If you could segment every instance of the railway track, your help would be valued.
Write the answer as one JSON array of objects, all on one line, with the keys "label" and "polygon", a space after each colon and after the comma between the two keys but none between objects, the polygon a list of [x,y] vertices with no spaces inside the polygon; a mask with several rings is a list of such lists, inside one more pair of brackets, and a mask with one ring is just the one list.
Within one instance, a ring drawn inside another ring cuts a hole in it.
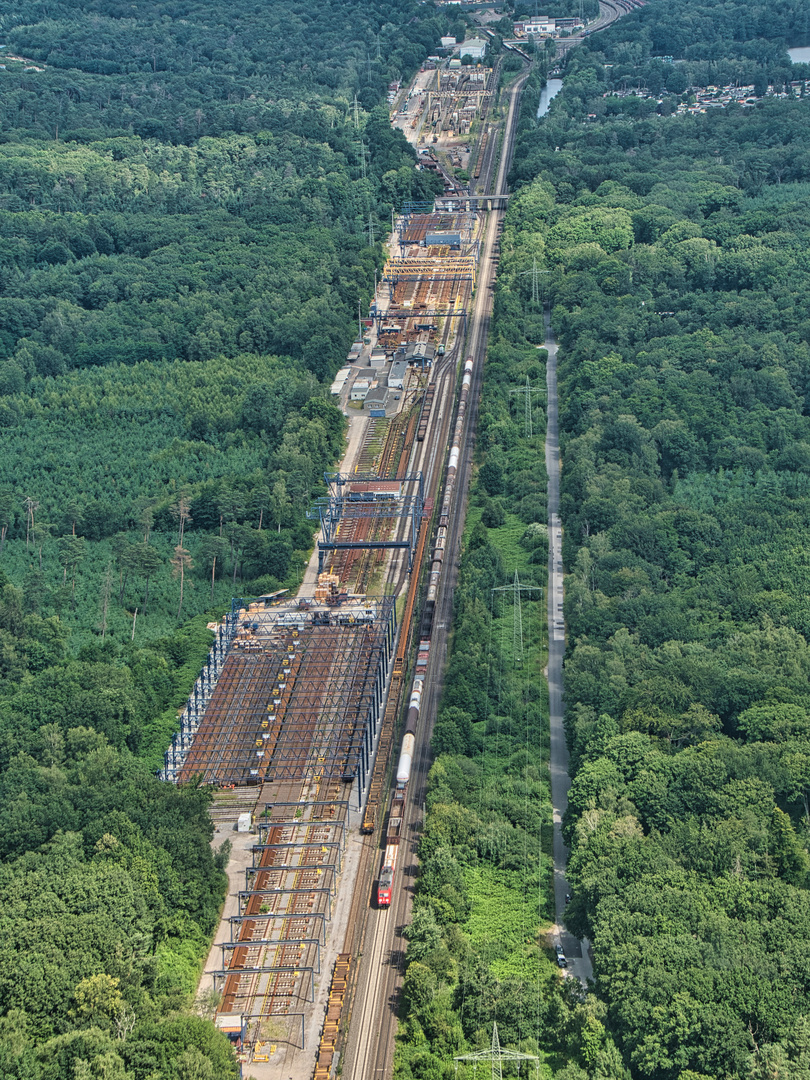
[{"label": "railway track", "polygon": [[585,32],[566,38],[558,39],[555,43],[556,47],[555,58],[555,69],[558,68],[570,50],[581,43],[586,37],[605,29],[623,15],[627,13],[635,7],[641,6],[638,0],[599,0],[600,15],[596,21],[591,24]]},{"label": "railway track", "polygon": [[[368,908],[358,988],[347,1050],[347,1067],[354,1080],[386,1080],[391,1075],[405,947],[402,931],[410,918],[417,867],[416,846],[423,819],[427,776],[431,761],[430,738],[442,688],[453,595],[457,579],[457,564],[466,510],[483,371],[492,304],[497,241],[502,225],[503,210],[492,210],[482,247],[478,284],[466,349],[474,361],[455,503],[448,530],[444,575],[439,593],[415,756],[405,808],[397,880],[390,909]],[[438,483],[453,411],[451,405],[456,373],[456,362],[438,372],[431,437],[418,444],[414,454]],[[510,106],[504,134],[504,149],[493,194],[503,193],[511,155],[520,93],[529,72],[517,79],[510,93]],[[494,148],[488,160],[489,176],[494,168]]]},{"label": "railway track", "polygon": [[[469,486],[492,299],[492,290],[503,209],[492,210],[482,241],[479,276],[465,348],[457,347],[435,363],[423,404],[389,422],[372,422],[365,437],[358,467],[390,478],[422,470],[429,502],[438,493],[454,412],[454,395],[461,352],[473,357],[472,379],[456,480],[456,498],[447,527],[445,567],[436,603],[433,638],[422,703],[422,714],[403,819],[401,857],[390,909],[370,908],[373,879],[381,858],[375,832],[363,837],[346,935],[331,984],[315,1076],[321,1080],[330,1075],[349,1006],[351,1022],[342,1071],[356,1080],[386,1080],[391,1075],[405,947],[402,932],[410,918],[417,867],[416,846],[422,825],[433,723],[441,694],[454,589]],[[306,920],[320,892],[317,847],[324,842],[313,821],[297,849],[294,865],[285,865],[268,845],[252,879],[274,893],[279,874],[287,874],[300,891],[301,900],[293,898],[283,915],[254,893],[232,957],[238,965],[226,978],[226,996],[234,1010],[261,1002],[260,1015],[279,1015],[269,1003],[295,999],[294,986],[302,965],[288,942],[302,941],[302,931],[289,921],[278,935],[271,934],[271,916]],[[370,782],[384,806],[385,778],[403,691],[407,685],[408,634],[418,596],[420,562],[432,532],[426,519],[420,529],[417,557],[408,593],[375,770]],[[517,106],[528,71],[513,84],[497,181],[492,183],[499,133],[495,127],[482,150],[479,191],[502,194],[513,151]],[[355,582],[355,591],[361,591],[382,561],[381,552],[339,553],[342,580]],[[406,284],[410,295],[423,307],[442,303],[450,287],[422,281]],[[354,539],[375,539],[391,522],[358,518],[344,522]],[[385,592],[400,592],[408,573],[404,557],[391,558]],[[601,1],[606,26],[633,0]],[[288,847],[289,836],[271,829],[264,839]],[[313,786],[306,780],[300,797],[317,798],[321,777]],[[272,968],[257,966],[258,948],[273,958]],[[349,969],[360,973],[352,991]],[[369,826],[379,827],[381,814],[376,812]],[[401,520],[396,527],[402,536],[408,524]],[[225,743],[216,749],[224,755],[229,749]],[[445,342],[452,319],[448,318],[444,335]],[[329,796],[337,800],[338,788]]]}]

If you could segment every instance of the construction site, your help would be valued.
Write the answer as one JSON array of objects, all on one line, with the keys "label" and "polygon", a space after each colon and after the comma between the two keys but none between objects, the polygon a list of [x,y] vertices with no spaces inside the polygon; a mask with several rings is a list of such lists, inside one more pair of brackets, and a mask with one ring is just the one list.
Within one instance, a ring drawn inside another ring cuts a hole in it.
[{"label": "construction site", "polygon": [[[326,476],[327,494],[311,509],[316,545],[299,592],[234,599],[231,612],[216,627],[215,646],[179,719],[180,729],[165,756],[163,779],[213,787],[217,843],[231,839],[230,892],[200,992],[216,991],[215,1023],[233,1042],[246,1073],[259,1080],[325,1080],[334,1074],[346,1030],[352,966],[368,913],[372,871],[407,682],[412,626],[420,600],[420,575],[445,458],[464,339],[471,316],[486,216],[468,205],[407,204],[396,221],[383,274],[343,376],[332,389],[349,419],[348,446],[339,471]],[[468,75],[447,82],[424,115],[468,119],[464,102],[474,100],[478,109],[488,101],[487,78]],[[371,414],[354,386],[385,390],[382,413]]]}]

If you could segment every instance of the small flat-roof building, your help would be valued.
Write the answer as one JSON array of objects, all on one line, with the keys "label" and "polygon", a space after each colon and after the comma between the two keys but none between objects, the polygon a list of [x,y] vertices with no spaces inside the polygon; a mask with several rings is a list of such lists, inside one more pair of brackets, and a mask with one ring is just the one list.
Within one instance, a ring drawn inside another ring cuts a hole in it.
[{"label": "small flat-roof building", "polygon": [[388,386],[392,389],[403,389],[404,381],[408,367],[406,360],[395,360],[392,364],[388,379]]},{"label": "small flat-roof building", "polygon": [[363,401],[365,398],[370,388],[370,382],[367,380],[363,380],[357,379],[353,384],[350,391],[350,400],[355,401]]},{"label": "small flat-roof building", "polygon": [[534,16],[529,19],[514,24],[514,29],[516,33],[524,33],[527,35],[553,35],[556,31],[556,20],[545,16]]},{"label": "small flat-roof building", "polygon": [[339,370],[331,387],[331,393],[334,395],[339,395],[342,391],[345,385],[351,369],[344,367]]},{"label": "small flat-roof building", "polygon": [[229,1014],[219,1014],[215,1019],[215,1026],[227,1036],[232,1042],[241,1044],[245,1037],[246,1031],[246,1027],[244,1018],[242,1014],[231,1013]]},{"label": "small flat-roof building", "polygon": [[425,241],[425,246],[448,246],[455,249],[461,248],[461,237],[459,232],[426,232]]}]

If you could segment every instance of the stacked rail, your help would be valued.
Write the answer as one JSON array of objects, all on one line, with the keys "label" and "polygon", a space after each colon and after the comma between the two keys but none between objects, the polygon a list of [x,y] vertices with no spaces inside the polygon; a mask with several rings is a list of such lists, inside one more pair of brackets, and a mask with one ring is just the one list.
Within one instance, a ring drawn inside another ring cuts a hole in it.
[{"label": "stacked rail", "polygon": [[253,865],[245,871],[245,889],[238,894],[239,914],[230,918],[231,940],[222,944],[223,966],[213,976],[222,983],[221,1014],[239,1013],[249,1021],[248,1041],[253,1047],[255,1061],[267,1060],[262,1021],[272,1017],[287,1018],[302,1017],[306,1002],[314,1000],[315,976],[321,972],[321,951],[326,943],[326,925],[330,919],[345,842],[348,803],[340,798],[340,784],[327,785],[324,800],[279,802],[268,805],[258,823],[259,842],[253,846]]},{"label": "stacked rail", "polygon": [[329,1080],[331,1074],[339,1033],[339,1028],[348,984],[349,972],[352,958],[350,953],[340,953],[336,960],[331,981],[326,1015],[319,1045],[317,1060],[313,1080]]},{"label": "stacked rail", "polygon": [[200,782],[222,786],[253,784],[276,780],[300,781],[307,777],[353,779],[359,769],[364,780],[380,712],[381,689],[385,683],[394,627],[394,600],[387,597],[360,601],[348,599],[339,607],[300,611],[290,605],[284,610],[245,611],[238,639],[226,663],[180,775],[181,783],[199,778]]}]

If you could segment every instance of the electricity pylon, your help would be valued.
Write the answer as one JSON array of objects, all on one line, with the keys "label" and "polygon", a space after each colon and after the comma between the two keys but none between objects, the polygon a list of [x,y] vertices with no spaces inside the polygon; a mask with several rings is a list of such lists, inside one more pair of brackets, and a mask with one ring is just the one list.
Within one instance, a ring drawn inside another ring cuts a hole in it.
[{"label": "electricity pylon", "polygon": [[484,1050],[462,1055],[455,1056],[456,1072],[460,1061],[473,1062],[473,1074],[475,1078],[478,1063],[489,1061],[491,1068],[491,1080],[503,1080],[503,1062],[533,1061],[539,1078],[539,1056],[501,1049],[496,1022],[493,1022],[493,1031],[491,1047],[489,1050]]},{"label": "electricity pylon", "polygon": [[511,390],[509,394],[522,394],[525,398],[525,433],[527,439],[531,439],[533,435],[531,393],[538,392],[544,394],[547,392],[545,388],[539,387],[531,387],[527,374],[525,386]]},{"label": "electricity pylon", "polygon": [[492,592],[504,593],[512,591],[514,596],[513,605],[513,659],[516,667],[521,666],[524,660],[524,652],[521,592],[543,591],[540,587],[531,585],[524,585],[520,583],[517,569],[516,568],[513,582],[505,586],[493,588]]},{"label": "electricity pylon", "polygon": [[547,274],[551,272],[550,270],[539,270],[536,257],[534,257],[532,269],[525,271],[519,276],[525,276],[532,275],[532,301],[535,306],[540,306],[541,301],[540,298],[541,291],[540,284],[540,275]]},{"label": "electricity pylon", "polygon": [[362,138],[359,142],[359,150],[361,165],[361,175],[364,182],[367,178],[366,159],[366,148]]}]

